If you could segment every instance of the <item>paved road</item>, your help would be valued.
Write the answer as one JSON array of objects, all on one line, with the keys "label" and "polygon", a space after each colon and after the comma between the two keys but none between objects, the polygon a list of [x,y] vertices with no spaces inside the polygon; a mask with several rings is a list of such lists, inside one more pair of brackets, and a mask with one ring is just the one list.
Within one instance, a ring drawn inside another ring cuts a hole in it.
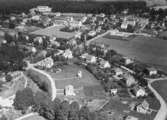
[{"label": "paved road", "polygon": [[17,120],[22,120],[35,115],[38,115],[38,113],[30,113],[28,114],[27,114],[18,118],[14,119]]},{"label": "paved road", "polygon": [[147,79],[148,81],[148,86],[150,89],[154,94],[159,101],[161,106],[160,107],[160,108],[154,119],[155,120],[166,120],[167,116],[167,103],[165,101],[161,96],[151,85],[153,82],[158,81],[167,80],[164,78],[160,78],[158,79],[154,79],[150,80],[152,79]]},{"label": "paved road", "polygon": [[31,64],[27,61],[26,61],[28,66],[27,69],[31,69],[40,73],[46,76],[50,82],[51,83],[52,97],[51,95],[52,98],[52,102],[56,97],[57,91],[54,79],[46,72],[42,70],[38,69],[34,67],[34,64]]}]

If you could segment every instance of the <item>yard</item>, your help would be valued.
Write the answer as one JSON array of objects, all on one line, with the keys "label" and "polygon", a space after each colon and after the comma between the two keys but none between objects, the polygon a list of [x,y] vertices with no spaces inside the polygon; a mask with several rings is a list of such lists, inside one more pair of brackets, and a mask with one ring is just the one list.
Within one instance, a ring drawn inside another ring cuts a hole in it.
[{"label": "yard", "polygon": [[[73,85],[75,89],[76,88],[77,88],[85,86],[100,86],[100,84],[94,76],[85,69],[73,64],[71,65],[64,66],[60,69],[62,69],[62,71],[58,73],[54,73],[50,72],[49,73],[55,80],[56,88],[59,89],[64,89],[66,85]],[[77,77],[78,71],[82,71],[82,78],[79,78]]]}]

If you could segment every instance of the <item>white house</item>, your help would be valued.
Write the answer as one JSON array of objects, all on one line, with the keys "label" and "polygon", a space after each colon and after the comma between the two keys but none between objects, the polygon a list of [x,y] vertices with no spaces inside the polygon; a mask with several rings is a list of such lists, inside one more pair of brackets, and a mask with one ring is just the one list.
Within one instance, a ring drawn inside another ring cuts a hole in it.
[{"label": "white house", "polygon": [[131,116],[127,116],[125,120],[139,120],[137,117]]},{"label": "white house", "polygon": [[124,57],[124,64],[127,65],[134,63],[134,60],[130,58],[126,57]]},{"label": "white house", "polygon": [[112,95],[116,95],[118,93],[118,89],[112,89],[110,90],[111,94]]},{"label": "white house", "polygon": [[51,12],[52,10],[53,9],[47,6],[37,6],[36,10],[39,12],[43,13],[46,12]]},{"label": "white house", "polygon": [[63,56],[68,59],[72,59],[73,57],[72,51],[69,49],[68,49],[64,51]]},{"label": "white house", "polygon": [[115,68],[114,71],[116,76],[119,76],[124,74],[122,69],[118,68]]},{"label": "white house", "polygon": [[144,88],[140,87],[141,86],[138,86],[134,87],[134,93],[136,97],[142,97],[147,96],[147,94]]},{"label": "white house", "polygon": [[97,60],[95,56],[91,55],[90,55],[87,53],[84,54],[80,57],[85,60],[86,60],[87,63],[96,63],[96,59]]},{"label": "white house", "polygon": [[145,99],[143,102],[136,107],[137,112],[145,114],[149,113],[149,104]]},{"label": "white house", "polygon": [[75,96],[76,95],[74,91],[74,87],[71,85],[67,85],[65,88],[65,95],[68,96]]},{"label": "white house", "polygon": [[150,76],[158,74],[158,73],[157,69],[156,69],[152,67],[146,69],[148,73]]},{"label": "white house", "polygon": [[96,35],[96,31],[90,31],[88,34],[88,35],[93,37],[94,36]]},{"label": "white house", "polygon": [[101,60],[100,63],[100,68],[110,68],[111,66],[109,62],[104,60]]}]

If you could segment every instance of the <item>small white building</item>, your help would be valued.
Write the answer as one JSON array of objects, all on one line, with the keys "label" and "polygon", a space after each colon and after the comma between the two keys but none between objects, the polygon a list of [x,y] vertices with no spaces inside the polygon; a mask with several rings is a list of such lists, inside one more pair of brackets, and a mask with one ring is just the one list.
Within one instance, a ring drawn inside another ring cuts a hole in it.
[{"label": "small white building", "polygon": [[118,89],[111,89],[110,91],[112,96],[113,94],[114,96],[118,93]]},{"label": "small white building", "polygon": [[145,114],[149,113],[149,104],[145,99],[143,102],[136,107],[137,112]]},{"label": "small white building", "polygon": [[76,95],[74,91],[74,87],[72,85],[68,85],[66,86],[64,91],[66,96],[75,96]]},{"label": "small white building", "polygon": [[84,54],[80,57],[85,60],[86,60],[87,63],[96,63],[97,60],[95,56],[91,55],[90,55],[87,53]]},{"label": "small white building", "polygon": [[69,49],[68,49],[64,51],[63,56],[68,59],[72,59],[73,57],[72,51]]},{"label": "small white building", "polygon": [[136,97],[142,97],[147,96],[147,94],[144,88],[140,87],[136,86],[138,87],[134,87],[134,92]]},{"label": "small white building", "polygon": [[104,60],[101,60],[100,63],[100,68],[110,68],[111,66],[109,62]]},{"label": "small white building", "polygon": [[139,120],[137,117],[131,116],[127,116],[125,120]]},{"label": "small white building", "polygon": [[126,57],[124,57],[124,64],[127,65],[134,63],[134,60],[130,58]]},{"label": "small white building", "polygon": [[119,76],[124,74],[122,69],[118,68],[115,68],[114,71],[116,76]]},{"label": "small white building", "polygon": [[39,12],[43,13],[47,12],[51,12],[52,10],[53,9],[47,6],[37,6],[36,10]]},{"label": "small white building", "polygon": [[146,69],[148,73],[150,76],[155,75],[159,74],[158,73],[157,69],[156,69],[152,67]]},{"label": "small white building", "polygon": [[90,31],[88,34],[88,36],[94,37],[96,35],[96,31]]},{"label": "small white building", "polygon": [[78,78],[82,78],[82,71],[78,71],[77,76]]}]

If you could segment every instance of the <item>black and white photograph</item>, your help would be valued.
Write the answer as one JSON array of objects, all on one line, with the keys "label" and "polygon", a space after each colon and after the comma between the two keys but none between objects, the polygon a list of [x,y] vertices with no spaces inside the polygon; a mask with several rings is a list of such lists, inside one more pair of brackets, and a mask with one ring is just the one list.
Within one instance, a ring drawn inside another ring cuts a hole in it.
[{"label": "black and white photograph", "polygon": [[0,0],[0,120],[167,120],[167,0]]}]

